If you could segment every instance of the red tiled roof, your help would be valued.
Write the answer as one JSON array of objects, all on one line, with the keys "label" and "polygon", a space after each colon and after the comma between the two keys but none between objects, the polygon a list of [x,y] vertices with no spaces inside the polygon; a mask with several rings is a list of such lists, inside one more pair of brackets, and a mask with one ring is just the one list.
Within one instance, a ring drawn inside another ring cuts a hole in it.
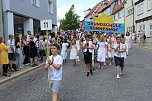
[{"label": "red tiled roof", "polygon": [[118,11],[122,8],[123,8],[124,4],[122,1],[119,6],[118,4],[117,6],[116,2],[113,10],[112,13],[112,14],[116,13]]},{"label": "red tiled roof", "polygon": [[88,17],[88,16],[93,14],[93,13],[99,5],[100,3],[100,2],[95,6],[90,10],[90,11],[84,18]]},{"label": "red tiled roof", "polygon": [[99,13],[104,12],[102,11],[106,9],[106,7],[110,6],[113,2],[113,0],[110,0],[107,5],[102,6],[102,9],[100,9]]}]

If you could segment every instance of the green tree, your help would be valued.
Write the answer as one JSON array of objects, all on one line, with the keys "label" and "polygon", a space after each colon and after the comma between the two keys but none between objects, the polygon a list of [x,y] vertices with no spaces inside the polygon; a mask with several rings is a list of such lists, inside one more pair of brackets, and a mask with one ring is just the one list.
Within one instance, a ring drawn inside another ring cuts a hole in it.
[{"label": "green tree", "polygon": [[60,22],[60,28],[64,30],[75,30],[79,28],[79,24],[80,22],[79,17],[81,17],[77,15],[74,10],[74,5],[72,5],[68,12],[66,12],[65,16]]}]

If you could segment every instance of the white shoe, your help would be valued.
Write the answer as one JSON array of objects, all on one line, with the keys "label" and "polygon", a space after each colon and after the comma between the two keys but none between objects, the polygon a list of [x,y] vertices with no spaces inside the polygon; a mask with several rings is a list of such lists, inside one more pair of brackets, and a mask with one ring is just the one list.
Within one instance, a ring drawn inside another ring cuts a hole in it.
[{"label": "white shoe", "polygon": [[113,64],[110,63],[109,65],[111,66]]},{"label": "white shoe", "polygon": [[118,73],[117,75],[117,79],[120,79],[120,75]]},{"label": "white shoe", "polygon": [[106,63],[104,63],[104,66],[106,66]]}]

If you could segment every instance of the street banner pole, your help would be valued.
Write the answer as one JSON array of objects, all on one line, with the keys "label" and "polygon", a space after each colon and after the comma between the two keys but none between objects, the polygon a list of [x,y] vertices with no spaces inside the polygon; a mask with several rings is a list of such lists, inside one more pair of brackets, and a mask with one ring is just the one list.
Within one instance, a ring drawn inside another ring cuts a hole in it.
[{"label": "street banner pole", "polygon": [[[47,43],[46,50],[46,57],[47,59],[51,57],[49,57],[50,50],[48,46],[49,42],[49,37],[48,33],[49,35],[48,31],[51,30],[52,30],[52,20],[50,19],[46,20],[41,20],[40,22],[41,26],[41,30],[45,30],[46,31],[47,39],[46,45]],[[50,76],[50,66],[48,69],[48,83],[49,89],[51,85]]]}]

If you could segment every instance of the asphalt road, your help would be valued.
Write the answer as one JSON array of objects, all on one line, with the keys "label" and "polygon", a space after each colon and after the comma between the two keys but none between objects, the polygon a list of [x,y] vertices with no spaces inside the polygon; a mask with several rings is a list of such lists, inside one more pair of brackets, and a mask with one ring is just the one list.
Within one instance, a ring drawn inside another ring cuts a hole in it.
[{"label": "asphalt road", "polygon": [[[86,73],[84,73],[84,63],[82,59],[81,60],[77,65],[73,67],[71,62],[70,60],[65,64],[64,65],[63,76],[63,80],[60,94],[61,96],[61,101],[152,101],[152,52],[148,50],[137,48],[139,47],[134,47],[134,48],[130,50],[130,54],[127,58],[125,64],[124,76],[123,74],[120,79],[116,79],[114,64],[112,66],[108,66],[108,65],[102,70],[96,69],[96,71],[93,75],[93,76],[86,77]],[[43,67],[36,70],[2,85],[0,85],[0,101],[51,101],[50,91],[47,84],[47,73],[44,69]],[[97,63],[96,66],[97,68]]]}]

